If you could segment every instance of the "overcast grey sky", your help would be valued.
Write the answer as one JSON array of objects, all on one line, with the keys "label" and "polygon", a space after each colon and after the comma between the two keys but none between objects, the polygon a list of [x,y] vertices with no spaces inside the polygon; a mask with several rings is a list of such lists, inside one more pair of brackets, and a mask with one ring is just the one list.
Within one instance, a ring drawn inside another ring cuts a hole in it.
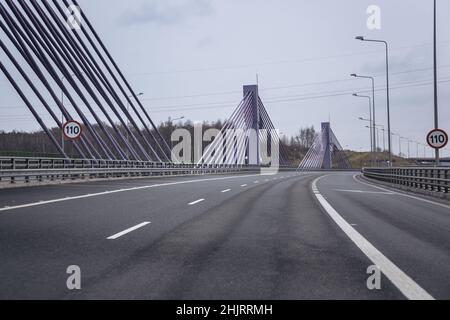
[{"label": "overcast grey sky", "polygon": [[[318,129],[321,122],[331,120],[333,129],[343,145],[356,150],[368,148],[369,133],[358,117],[368,117],[368,102],[351,96],[351,91],[370,90],[370,81],[351,79],[348,74],[377,75],[376,109],[379,124],[386,124],[386,98],[384,74],[384,47],[380,44],[355,41],[357,35],[387,40],[390,44],[392,130],[414,140],[425,142],[425,134],[433,127],[432,72],[432,0],[208,0],[79,0],[80,5],[93,24],[136,91],[144,93],[142,100],[156,122],[181,116],[194,120],[227,119],[242,97],[242,84],[254,84],[259,73],[260,95],[276,127],[286,134],[293,134],[301,127],[313,125]],[[450,131],[450,1],[438,0],[439,60],[439,90],[441,127]],[[0,78],[0,130],[31,130],[39,128],[20,99],[1,73]],[[381,9],[381,30],[369,30],[366,25],[368,5],[378,5]],[[394,139],[394,151],[398,151],[398,138]],[[411,144],[411,153],[415,154],[416,147]],[[0,58],[9,67],[2,52]]]}]

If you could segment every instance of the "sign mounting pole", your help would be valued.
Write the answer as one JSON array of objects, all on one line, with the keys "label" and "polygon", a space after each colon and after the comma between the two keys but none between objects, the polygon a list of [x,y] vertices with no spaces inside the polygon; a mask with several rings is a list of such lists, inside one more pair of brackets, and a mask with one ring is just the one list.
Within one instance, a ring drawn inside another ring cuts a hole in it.
[{"label": "sign mounting pole", "polygon": [[[437,78],[437,29],[436,24],[437,20],[436,13],[436,0],[434,0],[434,27],[433,25],[434,30],[433,41],[434,51],[433,56],[434,54],[434,119],[435,129],[439,129],[438,108],[438,99]],[[436,166],[439,166],[440,164],[439,148],[435,148],[435,162]]]}]

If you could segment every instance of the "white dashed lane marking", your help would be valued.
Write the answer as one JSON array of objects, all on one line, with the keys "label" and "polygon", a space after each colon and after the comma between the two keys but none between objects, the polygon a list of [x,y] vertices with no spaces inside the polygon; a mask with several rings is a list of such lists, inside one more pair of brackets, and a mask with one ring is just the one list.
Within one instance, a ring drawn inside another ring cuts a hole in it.
[{"label": "white dashed lane marking", "polygon": [[187,205],[191,206],[197,204],[201,202],[205,201],[205,199],[198,199],[198,200],[191,202]]},{"label": "white dashed lane marking", "polygon": [[109,240],[114,240],[118,238],[123,236],[124,235],[150,224],[150,222],[144,222],[137,225],[120,232],[113,235],[107,238]]}]

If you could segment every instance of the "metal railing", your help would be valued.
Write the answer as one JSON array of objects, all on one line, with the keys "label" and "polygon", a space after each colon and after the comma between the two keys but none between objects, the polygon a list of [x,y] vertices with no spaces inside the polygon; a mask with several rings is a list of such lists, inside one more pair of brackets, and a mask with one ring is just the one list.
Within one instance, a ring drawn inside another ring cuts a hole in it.
[{"label": "metal railing", "polygon": [[363,168],[362,172],[366,177],[389,183],[395,185],[413,189],[422,190],[446,194],[450,194],[450,168],[411,167],[402,168]]},{"label": "metal railing", "polygon": [[34,169],[71,169],[94,168],[128,168],[132,169],[141,168],[200,168],[237,167],[236,165],[203,165],[199,166],[194,164],[179,164],[156,162],[130,161],[114,160],[102,160],[80,159],[48,158],[22,157],[0,157],[0,171],[5,170]]},{"label": "metal railing", "polygon": [[130,161],[118,161],[79,159],[45,158],[8,157],[0,157],[0,182],[9,183],[37,181],[41,182],[44,181],[67,180],[102,178],[139,177],[173,175],[219,174],[228,173],[251,172],[261,169],[255,166],[233,165],[229,164],[219,165],[207,165],[181,164],[150,162]]}]

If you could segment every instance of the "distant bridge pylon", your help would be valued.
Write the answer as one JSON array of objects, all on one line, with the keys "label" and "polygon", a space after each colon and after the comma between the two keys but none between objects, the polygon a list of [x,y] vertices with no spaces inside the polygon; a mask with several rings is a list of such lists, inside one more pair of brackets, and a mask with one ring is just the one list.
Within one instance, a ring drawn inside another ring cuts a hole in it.
[{"label": "distant bridge pylon", "polygon": [[298,170],[333,169],[351,169],[351,165],[349,160],[338,140],[332,130],[329,122],[325,122],[321,124],[321,132],[315,139],[312,145],[303,159],[298,168]]},{"label": "distant bridge pylon", "polygon": [[224,124],[220,132],[206,149],[198,164],[211,164],[266,165],[266,158],[275,159],[281,165],[287,165],[289,161],[286,148],[280,140],[279,134],[275,128],[259,95],[257,85],[245,85],[243,88],[243,98],[238,106]]}]

